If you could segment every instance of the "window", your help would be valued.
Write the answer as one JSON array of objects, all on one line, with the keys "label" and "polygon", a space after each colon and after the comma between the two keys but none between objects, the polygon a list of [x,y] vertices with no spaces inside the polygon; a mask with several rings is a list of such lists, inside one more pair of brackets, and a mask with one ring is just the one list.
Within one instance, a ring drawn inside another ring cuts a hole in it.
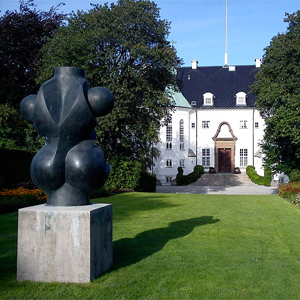
[{"label": "window", "polygon": [[236,94],[236,105],[246,105],[246,93],[242,92],[240,92]]},{"label": "window", "polygon": [[166,176],[166,181],[167,183],[171,183],[172,179],[172,176]]},{"label": "window", "polygon": [[184,168],[186,166],[184,164],[185,160],[184,159],[180,159],[180,167]]},{"label": "window", "polygon": [[179,134],[180,146],[180,150],[184,150],[184,123],[183,119],[180,120],[179,129]]},{"label": "window", "polygon": [[209,128],[210,122],[211,121],[202,121],[202,128]]},{"label": "window", "polygon": [[195,123],[191,123],[191,127],[193,128],[197,127],[195,125]]},{"label": "window", "polygon": [[196,104],[196,101],[192,101],[191,104],[192,106],[196,106],[197,102]]},{"label": "window", "polygon": [[202,149],[202,166],[207,167],[211,166],[210,165],[210,149],[208,148],[204,148],[206,149]]},{"label": "window", "polygon": [[241,120],[240,123],[240,129],[247,129],[247,120]]},{"label": "window", "polygon": [[213,106],[213,97],[214,97],[212,93],[207,92],[207,94],[206,92],[203,96],[203,105],[206,106]]},{"label": "window", "polygon": [[246,167],[248,164],[248,149],[240,149],[240,166],[242,167]]},{"label": "window", "polygon": [[258,129],[259,127],[259,122],[255,122],[255,129]]},{"label": "window", "polygon": [[167,125],[166,130],[166,149],[172,149],[172,125],[171,123]]},{"label": "window", "polygon": [[172,159],[167,159],[166,162],[166,167],[167,167],[171,168],[172,166]]}]

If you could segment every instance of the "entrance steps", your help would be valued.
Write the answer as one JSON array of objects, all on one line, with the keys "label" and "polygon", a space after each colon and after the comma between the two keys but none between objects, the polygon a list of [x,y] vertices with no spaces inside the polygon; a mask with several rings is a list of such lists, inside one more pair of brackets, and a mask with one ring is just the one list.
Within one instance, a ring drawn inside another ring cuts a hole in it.
[{"label": "entrance steps", "polygon": [[237,174],[227,173],[217,173],[213,174],[205,173],[201,175],[201,176],[197,181],[189,185],[194,186],[255,186],[256,184],[251,181],[246,173]]}]

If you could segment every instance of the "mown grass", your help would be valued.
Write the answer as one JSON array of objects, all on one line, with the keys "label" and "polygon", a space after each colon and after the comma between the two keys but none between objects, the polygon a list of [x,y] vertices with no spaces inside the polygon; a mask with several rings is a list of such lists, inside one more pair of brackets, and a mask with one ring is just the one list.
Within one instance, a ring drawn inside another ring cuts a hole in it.
[{"label": "mown grass", "polygon": [[88,284],[16,282],[16,259],[17,213],[0,216],[0,299],[153,299],[288,299],[300,299],[300,232],[299,228],[300,210],[283,199],[275,195],[265,196],[194,195],[129,193],[98,200],[114,204],[114,266],[110,272]]}]

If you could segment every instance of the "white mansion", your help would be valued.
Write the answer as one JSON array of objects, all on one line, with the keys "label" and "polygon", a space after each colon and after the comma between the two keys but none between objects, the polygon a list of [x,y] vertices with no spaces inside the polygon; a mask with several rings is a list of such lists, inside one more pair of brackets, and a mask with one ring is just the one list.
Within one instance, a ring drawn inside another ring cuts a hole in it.
[{"label": "white mansion", "polygon": [[175,103],[175,109],[172,113],[172,122],[160,129],[160,143],[156,146],[160,152],[160,156],[154,163],[154,172],[162,184],[167,184],[176,177],[178,167],[182,166],[185,175],[193,171],[196,165],[203,165],[207,173],[210,167],[214,167],[217,172],[233,172],[237,166],[243,173],[248,165],[253,165],[259,174],[263,176],[262,158],[260,144],[263,138],[264,130],[264,122],[259,113],[255,108],[255,96],[250,93],[251,86],[255,80],[255,75],[259,70],[261,63],[261,59],[256,59],[253,66],[198,67],[198,61],[192,61],[192,67],[184,67],[179,70],[177,76],[181,83],[180,92],[174,92],[172,98]]}]

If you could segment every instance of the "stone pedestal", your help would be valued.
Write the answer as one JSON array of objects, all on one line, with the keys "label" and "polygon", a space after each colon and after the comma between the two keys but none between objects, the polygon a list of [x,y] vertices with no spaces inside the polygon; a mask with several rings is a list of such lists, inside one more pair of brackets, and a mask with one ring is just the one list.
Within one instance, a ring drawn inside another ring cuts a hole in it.
[{"label": "stone pedestal", "polygon": [[25,208],[19,210],[18,231],[17,281],[21,281],[25,280],[45,282],[63,282],[88,283],[110,269],[112,265],[112,204],[93,204],[85,206],[58,207],[46,205],[41,205]]}]

